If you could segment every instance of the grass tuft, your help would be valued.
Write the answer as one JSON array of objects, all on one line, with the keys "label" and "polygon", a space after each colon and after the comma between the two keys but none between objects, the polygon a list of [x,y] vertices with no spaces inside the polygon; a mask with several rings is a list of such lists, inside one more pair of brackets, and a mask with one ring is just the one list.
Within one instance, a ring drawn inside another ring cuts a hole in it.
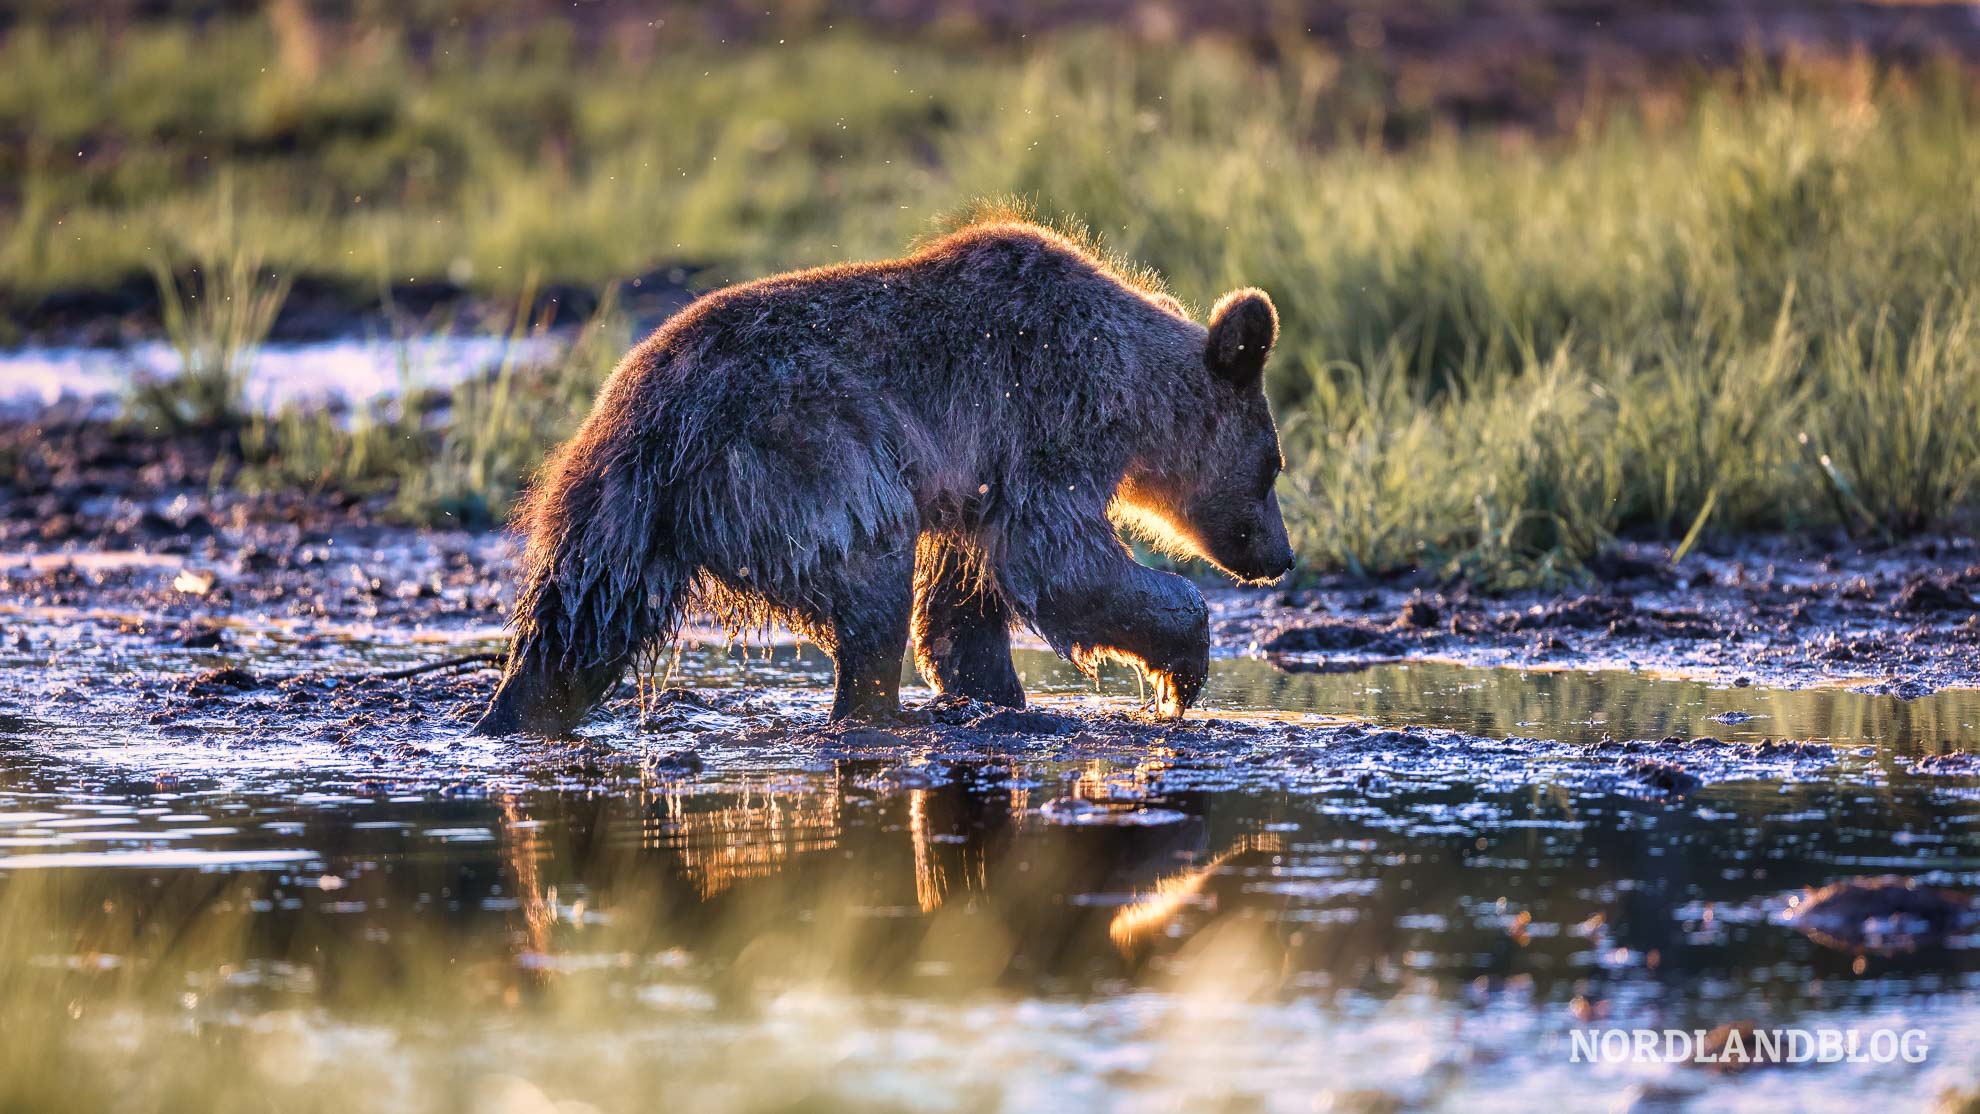
[{"label": "grass tuft", "polygon": [[[140,376],[133,381],[129,412],[138,424],[161,433],[239,428],[248,418],[247,382],[253,363],[288,295],[291,279],[272,270],[256,249],[233,242],[231,217],[225,215],[192,250],[151,257],[165,334],[178,359],[176,373],[169,376]],[[174,258],[188,259],[182,275]]]}]

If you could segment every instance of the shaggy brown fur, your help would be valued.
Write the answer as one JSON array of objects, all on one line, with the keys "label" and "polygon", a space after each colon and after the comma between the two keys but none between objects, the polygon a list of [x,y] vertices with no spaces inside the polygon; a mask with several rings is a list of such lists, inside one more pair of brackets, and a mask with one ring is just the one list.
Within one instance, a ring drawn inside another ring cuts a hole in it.
[{"label": "shaggy brown fur", "polygon": [[1085,669],[1107,656],[1132,662],[1157,677],[1160,710],[1175,716],[1193,701],[1208,671],[1207,610],[1185,579],[1138,565],[1115,533],[1119,523],[1249,581],[1277,578],[1294,563],[1272,487],[1283,460],[1260,380],[1278,325],[1264,293],[1242,289],[1219,301],[1206,330],[1166,296],[1144,291],[1063,237],[1024,222],[966,228],[900,260],[814,269],[737,286],[701,298],[632,350],[605,385],[582,429],[549,460],[517,517],[527,542],[507,673],[477,732],[566,732],[620,679],[636,651],[675,636],[685,611],[708,608],[736,628],[776,619],[830,651],[838,668],[833,717],[894,715],[902,655],[911,633],[920,669],[937,688],[1019,707],[1024,698],[1008,653],[1011,626],[1023,622]]}]

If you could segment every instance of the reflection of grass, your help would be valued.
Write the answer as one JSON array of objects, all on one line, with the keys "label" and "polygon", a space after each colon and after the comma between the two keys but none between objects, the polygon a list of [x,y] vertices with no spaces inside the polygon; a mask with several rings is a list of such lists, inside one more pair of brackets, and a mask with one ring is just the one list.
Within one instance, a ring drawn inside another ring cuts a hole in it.
[{"label": "reflection of grass", "polygon": [[[1208,689],[1212,708],[1246,710],[1274,709],[1366,720],[1393,726],[1422,724],[1498,738],[1524,736],[1588,743],[1607,735],[1623,740],[1657,740],[1676,734],[1688,737],[1707,735],[1749,743],[1765,738],[1826,740],[1844,748],[1877,745],[1884,761],[1895,755],[1931,755],[1959,748],[1967,724],[1980,712],[1980,695],[1953,689],[1916,701],[1903,701],[1827,687],[1804,689],[1735,688],[1632,672],[1472,667],[1431,662],[1371,666],[1364,671],[1336,673],[1283,672],[1260,660],[1220,662]],[[1726,725],[1708,718],[1732,710],[1756,716],[1752,722]]]},{"label": "reflection of grass", "polygon": [[[1559,144],[1441,134],[1398,154],[1355,142],[1332,122],[1345,95],[1329,60],[1289,39],[1275,66],[1211,41],[1134,49],[1103,36],[1048,36],[1015,53],[878,42],[841,34],[772,45],[587,55],[556,34],[413,45],[387,28],[346,40],[302,32],[279,20],[137,27],[111,38],[19,28],[0,48],[0,160],[19,168],[18,215],[0,234],[0,260],[17,295],[116,282],[231,190],[237,238],[279,268],[373,290],[379,277],[449,277],[509,297],[532,276],[593,285],[675,263],[709,263],[723,277],[896,251],[937,215],[984,195],[1016,195],[1089,224],[1119,253],[1154,265],[1197,307],[1240,281],[1266,286],[1281,303],[1285,335],[1271,374],[1292,465],[1284,493],[1296,542],[1310,564],[1376,570],[1418,562],[1500,584],[1563,578],[1611,537],[1841,523],[1858,532],[1905,531],[1972,511],[1980,465],[1980,380],[1970,354],[1978,305],[1961,284],[1980,267],[1980,219],[1967,186],[1980,171],[1971,93],[1956,75],[1820,63],[1743,76],[1649,110],[1589,120]],[[404,507],[438,520],[497,517],[544,439],[566,428],[588,382],[501,376],[458,392],[444,443],[364,473],[394,477]],[[348,468],[294,436],[294,458],[324,457],[318,478],[343,485]]]}]

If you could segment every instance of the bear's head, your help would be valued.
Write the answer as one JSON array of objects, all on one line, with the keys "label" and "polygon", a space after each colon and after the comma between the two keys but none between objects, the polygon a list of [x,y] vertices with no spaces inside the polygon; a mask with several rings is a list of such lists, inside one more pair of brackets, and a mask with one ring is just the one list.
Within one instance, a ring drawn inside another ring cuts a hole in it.
[{"label": "bear's head", "polygon": [[1200,388],[1180,405],[1171,441],[1145,454],[1130,467],[1115,504],[1121,523],[1176,552],[1205,559],[1236,579],[1252,582],[1274,581],[1292,568],[1295,560],[1274,489],[1284,459],[1263,388],[1264,365],[1277,338],[1278,317],[1267,294],[1249,287],[1227,294],[1213,309],[1200,351],[1188,354],[1187,380]]}]

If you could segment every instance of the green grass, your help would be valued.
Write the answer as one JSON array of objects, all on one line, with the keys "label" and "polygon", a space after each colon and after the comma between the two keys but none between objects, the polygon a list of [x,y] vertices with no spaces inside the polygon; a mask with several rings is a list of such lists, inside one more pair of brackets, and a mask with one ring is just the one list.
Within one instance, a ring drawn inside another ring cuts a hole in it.
[{"label": "green grass", "polygon": [[237,242],[232,209],[224,196],[218,212],[181,243],[154,252],[149,261],[158,290],[162,326],[179,362],[178,375],[166,379],[140,378],[133,385],[129,402],[129,417],[145,428],[164,433],[223,430],[238,426],[248,419],[247,380],[259,348],[266,339],[289,292],[291,279],[267,266],[253,245]]},{"label": "green grass", "polygon": [[273,414],[250,416],[240,437],[241,463],[231,482],[250,493],[291,490],[336,491],[383,500],[392,516],[417,525],[482,527],[498,524],[549,447],[573,432],[596,390],[634,339],[629,325],[609,295],[590,319],[548,361],[531,358],[551,337],[547,320],[527,316],[534,297],[526,290],[512,316],[504,359],[485,373],[442,392],[425,385],[409,344],[400,343],[400,389],[392,397],[374,400],[353,413],[336,412],[312,403],[289,403]]},{"label": "green grass", "polygon": [[[1609,540],[1835,525],[1876,537],[1968,517],[1980,488],[1980,309],[1964,283],[1980,270],[1980,150],[1970,78],[1949,68],[1890,72],[1863,60],[1721,76],[1646,109],[1586,119],[1564,139],[1439,132],[1396,152],[1339,125],[1354,94],[1329,59],[1291,43],[1275,66],[1215,41],[1132,49],[1103,35],[1050,36],[1015,52],[879,42],[843,33],[787,44],[585,56],[554,31],[470,43],[438,37],[421,53],[387,31],[340,39],[223,20],[204,29],[137,27],[116,38],[15,30],[0,50],[0,179],[11,179],[0,261],[14,299],[150,273],[160,253],[227,204],[235,241],[273,271],[381,290],[389,279],[450,277],[497,297],[518,298],[535,278],[600,286],[670,264],[706,264],[719,281],[834,260],[890,255],[975,198],[1010,195],[1092,228],[1114,252],[1153,265],[1195,307],[1244,282],[1272,291],[1285,323],[1269,382],[1286,434],[1288,521],[1308,566],[1374,570],[1419,564],[1500,586],[1570,577]],[[399,510],[420,521],[492,520],[548,444],[569,429],[624,327],[595,328],[573,375],[509,368],[460,392],[440,415],[379,414],[345,430],[294,414],[259,432],[245,476],[395,490]]]}]

